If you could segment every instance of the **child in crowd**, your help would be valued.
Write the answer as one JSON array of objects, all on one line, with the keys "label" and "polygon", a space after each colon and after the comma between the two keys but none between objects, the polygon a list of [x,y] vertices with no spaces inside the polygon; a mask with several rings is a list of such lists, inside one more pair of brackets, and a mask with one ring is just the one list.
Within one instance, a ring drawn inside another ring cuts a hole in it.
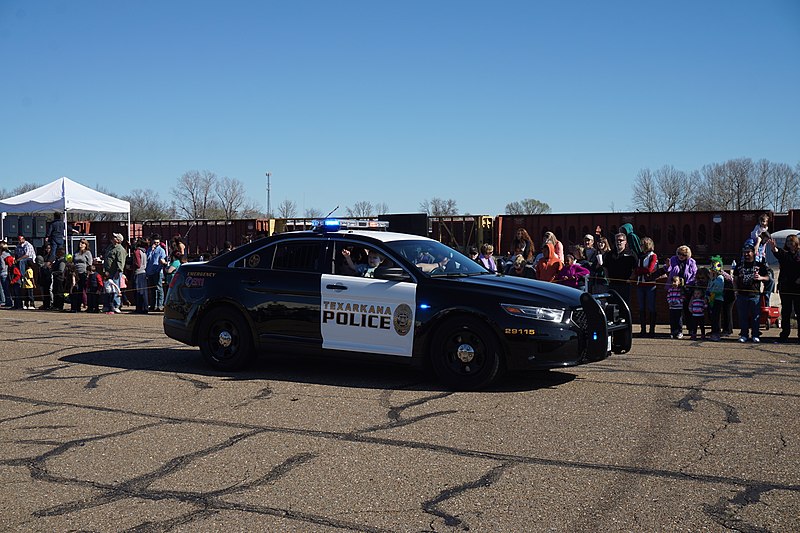
[{"label": "child in crowd", "polygon": [[766,246],[770,236],[768,231],[769,217],[768,213],[762,213],[759,218],[759,223],[755,226],[750,235],[754,245],[756,262],[762,262],[766,260]]},{"label": "child in crowd", "polygon": [[683,339],[682,328],[682,318],[684,298],[683,278],[677,275],[672,277],[670,285],[668,286],[666,295],[669,308],[669,312],[671,336],[674,339]]},{"label": "child in crowd", "polygon": [[18,265],[14,260],[13,256],[8,255],[5,260],[8,270],[8,277],[14,309],[21,309],[23,305],[21,295],[22,294],[21,285],[22,276]]},{"label": "child in crowd", "polygon": [[720,261],[713,261],[710,270],[711,279],[706,290],[710,321],[711,333],[710,340],[715,341],[720,341],[720,324],[721,312],[723,308],[725,299],[724,282],[725,281],[722,275],[722,266]]},{"label": "child in crowd", "polygon": [[103,284],[105,300],[103,309],[106,314],[112,314],[121,312],[118,308],[114,306],[114,296],[122,294],[120,288],[114,280],[110,278],[108,272],[103,273]]},{"label": "child in crowd", "polygon": [[689,330],[692,340],[697,340],[697,332],[699,327],[701,334],[701,338],[705,340],[705,314],[707,305],[703,289],[698,287],[694,289],[689,305],[689,320],[690,318]]},{"label": "child in crowd", "polygon": [[565,263],[562,269],[560,270],[555,279],[556,282],[570,287],[585,289],[585,282],[586,278],[589,274],[589,270],[578,263],[577,263],[573,253],[567,253],[565,257]]},{"label": "child in crowd", "polygon": [[71,261],[67,265],[66,271],[65,288],[68,288],[70,308],[70,312],[76,313],[80,311],[83,295],[83,287],[80,286],[79,279],[75,266]]},{"label": "child in crowd", "polygon": [[103,278],[96,270],[95,265],[89,265],[87,269],[86,294],[87,292],[87,312],[94,313],[99,313],[99,304],[100,294],[104,293],[103,284]]},{"label": "child in crowd", "polygon": [[29,261],[25,273],[22,279],[22,288],[24,292],[23,305],[23,309],[35,309],[34,292],[35,285],[33,268],[30,265]]}]

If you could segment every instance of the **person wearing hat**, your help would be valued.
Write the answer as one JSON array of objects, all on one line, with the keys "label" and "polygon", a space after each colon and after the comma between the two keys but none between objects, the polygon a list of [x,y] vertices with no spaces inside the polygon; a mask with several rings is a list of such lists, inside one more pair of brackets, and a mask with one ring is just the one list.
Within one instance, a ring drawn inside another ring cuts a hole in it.
[{"label": "person wearing hat", "polygon": [[755,261],[755,247],[751,242],[746,242],[742,250],[742,262],[736,266],[733,275],[736,292],[736,305],[740,328],[739,342],[744,343],[749,340],[756,344],[760,342],[760,283],[769,280],[765,264]]},{"label": "person wearing hat", "polygon": [[[108,274],[110,279],[114,281],[118,288],[120,285],[120,278],[124,268],[127,258],[127,253],[125,249],[122,245],[124,239],[122,235],[118,233],[112,233],[112,244],[106,252],[105,256],[104,269]],[[121,313],[120,307],[121,303],[120,294],[114,293],[111,311],[115,313]]]},{"label": "person wearing hat", "polygon": [[594,236],[590,234],[585,234],[583,242],[583,253],[585,260],[591,263],[593,260],[598,250],[594,247],[595,243],[595,239]]}]

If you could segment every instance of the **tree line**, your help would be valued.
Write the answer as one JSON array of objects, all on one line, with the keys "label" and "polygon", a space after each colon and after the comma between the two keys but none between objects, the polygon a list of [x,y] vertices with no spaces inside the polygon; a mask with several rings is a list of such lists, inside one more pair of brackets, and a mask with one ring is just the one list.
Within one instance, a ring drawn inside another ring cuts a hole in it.
[{"label": "tree line", "polygon": [[666,165],[656,170],[645,168],[640,170],[633,183],[632,204],[635,210],[649,212],[671,211],[764,210],[783,212],[800,206],[800,162],[793,167],[784,163],[776,163],[763,159],[755,161],[749,158],[738,158],[719,163],[707,164],[698,170],[682,171],[670,165]]},{"label": "tree line", "polygon": [[[669,165],[653,170],[646,168],[640,170],[632,185],[632,210],[648,212],[719,210],[769,210],[781,212],[800,207],[800,162],[793,167],[784,163],[739,158],[705,165],[700,170],[684,171]],[[95,186],[96,190],[131,202],[131,220],[275,218],[321,218],[327,214],[316,208],[309,208],[300,213],[294,200],[285,199],[279,203],[273,213],[265,213],[247,194],[241,180],[217,176],[214,172],[191,170],[179,177],[168,198],[152,189],[134,189],[128,194],[117,194],[102,186]],[[431,216],[459,216],[459,212],[456,200],[434,197],[420,202],[418,210]],[[506,204],[505,215],[547,214],[553,212],[548,204],[537,199],[528,198]],[[362,200],[343,208],[347,217],[372,217],[389,213],[389,204]],[[38,187],[37,183],[25,183],[11,190],[0,189],[0,199],[18,195]],[[117,216],[99,213],[86,213],[87,219],[101,219]]]}]

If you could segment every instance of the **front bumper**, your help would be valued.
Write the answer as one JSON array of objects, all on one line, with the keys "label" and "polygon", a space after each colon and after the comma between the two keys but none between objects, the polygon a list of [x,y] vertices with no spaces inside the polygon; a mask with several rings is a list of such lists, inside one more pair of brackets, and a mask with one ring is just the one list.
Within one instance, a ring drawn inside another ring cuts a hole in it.
[{"label": "front bumper", "polygon": [[570,310],[570,317],[561,323],[550,323],[532,320],[520,321],[502,331],[507,350],[507,366],[511,369],[544,369],[574,366],[602,360],[614,353],[625,353],[631,349],[632,335],[630,311],[624,300],[615,291],[606,294],[596,295],[585,293],[581,296],[581,307]]}]

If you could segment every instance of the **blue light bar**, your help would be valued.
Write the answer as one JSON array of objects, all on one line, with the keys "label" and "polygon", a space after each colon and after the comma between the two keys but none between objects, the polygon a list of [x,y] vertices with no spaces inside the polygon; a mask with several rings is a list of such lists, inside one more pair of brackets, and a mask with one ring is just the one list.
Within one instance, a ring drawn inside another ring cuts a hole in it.
[{"label": "blue light bar", "polygon": [[325,219],[323,220],[315,220],[312,222],[312,226],[315,231],[326,232],[334,231],[338,231],[341,227],[341,222],[337,219]]}]

